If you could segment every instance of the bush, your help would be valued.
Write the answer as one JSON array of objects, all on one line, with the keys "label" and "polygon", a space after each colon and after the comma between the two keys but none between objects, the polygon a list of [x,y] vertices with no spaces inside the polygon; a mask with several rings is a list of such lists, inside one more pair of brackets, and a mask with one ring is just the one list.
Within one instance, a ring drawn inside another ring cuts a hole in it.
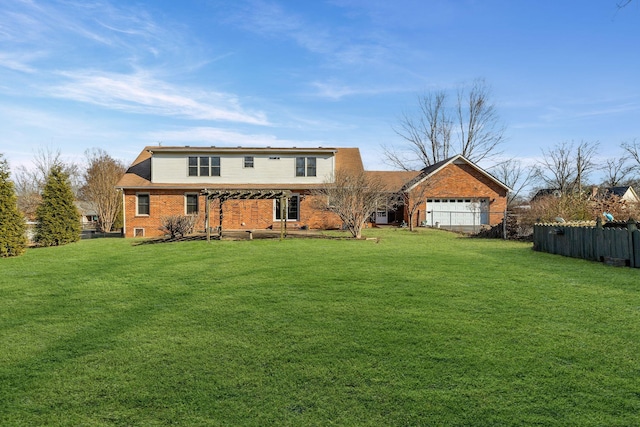
[{"label": "bush", "polygon": [[0,257],[16,256],[22,254],[25,250],[27,242],[25,235],[25,221],[17,206],[17,199],[13,183],[9,179],[9,170],[7,161],[0,156]]},{"label": "bush", "polygon": [[35,242],[42,246],[56,246],[78,241],[80,238],[81,228],[80,215],[75,205],[75,200],[68,177],[60,165],[55,165],[51,169],[44,187],[42,195],[42,200],[36,211]]},{"label": "bush", "polygon": [[640,216],[640,208],[637,204],[629,203],[617,196],[611,195],[605,197],[591,198],[578,194],[564,195],[560,197],[548,196],[532,201],[530,209],[522,211],[521,220],[521,225],[530,226],[537,222],[556,222],[556,218],[561,218],[568,222],[583,221],[594,221],[600,218],[604,220],[603,213],[607,212],[611,213],[616,220],[625,221],[631,218],[637,220]]},{"label": "bush", "polygon": [[181,236],[192,233],[196,222],[196,217],[192,215],[170,215],[172,216],[161,217],[162,225],[161,229],[167,233],[173,238],[179,235]]}]

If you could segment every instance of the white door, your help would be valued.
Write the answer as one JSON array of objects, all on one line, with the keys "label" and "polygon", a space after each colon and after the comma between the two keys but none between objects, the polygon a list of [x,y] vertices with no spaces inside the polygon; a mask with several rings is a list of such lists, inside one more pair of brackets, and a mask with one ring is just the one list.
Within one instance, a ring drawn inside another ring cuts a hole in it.
[{"label": "white door", "polygon": [[428,226],[475,226],[489,223],[489,204],[488,199],[448,198],[439,198],[437,199],[428,199],[426,207],[427,216],[426,220]]},{"label": "white door", "polygon": [[376,214],[375,223],[378,224],[388,224],[388,219],[387,212],[386,210],[384,211],[377,211]]}]

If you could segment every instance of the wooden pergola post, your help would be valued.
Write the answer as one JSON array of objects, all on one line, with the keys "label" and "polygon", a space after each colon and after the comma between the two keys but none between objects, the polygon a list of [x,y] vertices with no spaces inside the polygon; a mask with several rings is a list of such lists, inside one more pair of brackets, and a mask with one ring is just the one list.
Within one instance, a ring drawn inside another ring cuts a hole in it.
[{"label": "wooden pergola post", "polygon": [[223,203],[226,199],[222,197],[220,198],[219,199],[219,233],[218,235],[220,240],[222,239],[223,221]]},{"label": "wooden pergola post", "polygon": [[287,199],[284,195],[280,195],[280,238],[281,240],[285,237],[286,233],[286,217],[285,219],[286,212],[286,208],[285,204]]},{"label": "wooden pergola post", "polygon": [[210,237],[211,239],[210,233],[210,202],[209,195],[206,189],[205,190],[206,194],[205,195],[205,224],[206,230],[207,242],[210,243]]}]

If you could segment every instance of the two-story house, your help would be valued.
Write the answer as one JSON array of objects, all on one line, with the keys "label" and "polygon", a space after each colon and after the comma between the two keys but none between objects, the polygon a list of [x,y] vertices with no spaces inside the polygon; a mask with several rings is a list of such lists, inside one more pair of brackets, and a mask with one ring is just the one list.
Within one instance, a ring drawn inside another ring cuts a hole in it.
[{"label": "two-story house", "polygon": [[[162,235],[162,218],[171,215],[197,215],[196,230],[204,230],[206,198],[203,192],[223,194],[224,208],[220,209],[221,198],[211,198],[211,212],[224,211],[222,225],[224,229],[262,229],[278,227],[284,219],[290,228],[336,228],[342,226],[336,216],[314,207],[311,191],[331,179],[337,169],[344,168],[362,171],[363,167],[358,148],[270,148],[193,147],[185,146],[175,147],[149,146],[143,150],[116,186],[123,191],[124,221],[124,233],[126,237],[149,237]],[[210,218],[209,227],[220,227],[220,217],[214,213]],[[287,196],[282,207],[280,196],[284,192]]]},{"label": "two-story house", "polygon": [[[144,149],[116,185],[123,193],[124,219],[124,236],[129,237],[151,237],[163,235],[163,218],[173,215],[194,215],[196,219],[195,231],[202,230],[215,228],[242,230],[280,228],[285,224],[287,228],[331,229],[343,226],[337,216],[320,208],[312,191],[330,182],[337,170],[364,171],[359,148],[310,148],[150,146]],[[454,228],[481,224],[494,225],[502,220],[508,188],[476,165],[461,156],[456,156],[419,171],[367,171],[371,176],[386,180],[390,193],[407,192],[413,193],[408,200],[417,200],[419,205],[414,217],[416,224]],[[374,222],[380,223],[408,221],[407,209],[383,206],[374,216]]]}]

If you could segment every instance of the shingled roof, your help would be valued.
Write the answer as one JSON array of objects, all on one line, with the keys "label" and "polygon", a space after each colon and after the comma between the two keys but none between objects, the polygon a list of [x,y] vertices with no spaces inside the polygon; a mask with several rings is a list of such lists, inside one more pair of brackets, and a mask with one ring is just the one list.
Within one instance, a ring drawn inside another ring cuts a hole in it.
[{"label": "shingled roof", "polygon": [[374,179],[379,180],[384,183],[386,188],[389,192],[396,193],[400,191],[406,184],[414,179],[421,174],[421,171],[367,171],[366,174]]}]

